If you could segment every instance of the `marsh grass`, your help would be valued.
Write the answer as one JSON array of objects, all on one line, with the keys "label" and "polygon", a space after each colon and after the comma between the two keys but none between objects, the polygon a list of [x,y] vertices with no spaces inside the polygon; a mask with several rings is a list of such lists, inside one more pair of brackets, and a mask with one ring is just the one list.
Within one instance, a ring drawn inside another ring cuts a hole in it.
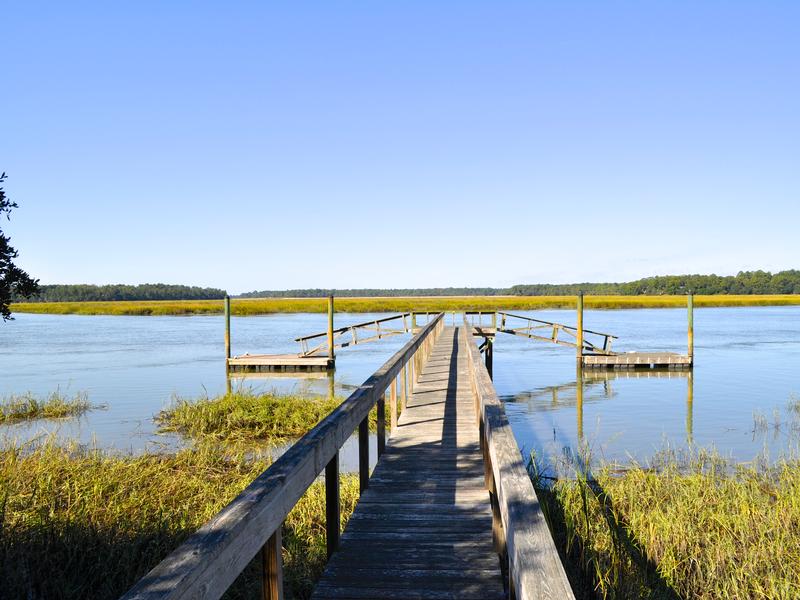
[{"label": "marsh grass", "polygon": [[[112,599],[118,597],[242,490],[269,465],[269,460],[226,451],[205,444],[170,455],[114,455],[73,445],[65,447],[50,440],[38,446],[7,445],[0,450],[0,590],[0,598]],[[312,486],[286,518],[283,534],[286,590],[290,597],[307,598],[325,563],[325,535],[324,484],[316,482]],[[228,599],[254,597],[261,580],[257,565],[253,564],[239,577],[227,595]],[[346,523],[358,497],[358,484],[354,476],[341,477],[342,520]]]},{"label": "marsh grass", "polygon": [[[257,393],[251,389],[241,389],[215,397],[203,397],[193,400],[176,398],[171,405],[156,416],[159,432],[175,432],[195,438],[209,438],[228,441],[238,440],[267,441],[281,443],[300,437],[306,433],[344,401],[342,397],[304,396],[278,393],[274,392]],[[373,431],[376,426],[376,412],[374,408],[370,415],[370,426]]]},{"label": "marsh grass", "polygon": [[[462,296],[458,297],[394,297],[336,298],[337,312],[361,313],[366,312],[428,312],[476,310],[506,310],[575,309],[575,296]],[[182,301],[144,301],[17,303],[11,306],[12,312],[29,313],[101,315],[169,315],[222,314],[224,303],[220,300]],[[278,313],[322,313],[327,311],[327,300],[315,298],[266,298],[262,299],[236,298],[232,300],[232,314],[239,316],[260,315]],[[653,308],[674,308],[686,306],[686,297],[678,295],[648,296],[612,296],[590,295],[585,298],[585,306],[590,309]],[[800,305],[800,295],[708,295],[695,297],[695,307],[775,306],[784,305]]]},{"label": "marsh grass", "polygon": [[590,479],[579,474],[573,479],[548,480],[532,469],[532,479],[572,582],[580,598],[696,598],[701,599],[754,598],[800,598],[800,463],[788,460],[771,467],[735,466],[714,455],[700,454],[687,463],[674,458],[660,460],[657,469],[634,465],[619,476],[608,466]]},{"label": "marsh grass", "polygon": [[86,392],[79,392],[70,397],[59,390],[57,390],[44,397],[39,397],[30,392],[7,396],[0,400],[0,424],[7,424],[38,419],[58,419],[79,416],[94,408],[104,408],[90,404]]}]

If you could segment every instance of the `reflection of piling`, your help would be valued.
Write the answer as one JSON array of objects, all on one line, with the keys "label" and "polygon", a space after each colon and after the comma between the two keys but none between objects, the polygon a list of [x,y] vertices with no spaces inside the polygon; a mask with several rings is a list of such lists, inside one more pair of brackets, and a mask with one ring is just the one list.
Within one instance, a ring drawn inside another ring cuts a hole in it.
[{"label": "reflection of piling", "polygon": [[230,304],[230,297],[226,294],[224,301],[225,329],[225,346],[226,360],[231,358],[230,316],[231,309]]},{"label": "reflection of piling", "polygon": [[693,372],[689,370],[687,380],[687,409],[686,422],[687,440],[690,445],[693,444]]},{"label": "reflection of piling", "polygon": [[583,292],[579,292],[577,298],[577,320],[576,343],[576,353],[579,366],[582,366],[583,344],[583,313],[584,307],[583,296]]},{"label": "reflection of piling", "polygon": [[688,354],[690,361],[690,365],[693,365],[694,343],[693,320],[693,294],[689,293],[687,297],[688,323]]},{"label": "reflection of piling", "polygon": [[327,374],[328,386],[328,396],[331,401],[335,400],[335,378],[334,371],[330,370]]},{"label": "reflection of piling", "polygon": [[334,350],[334,296],[330,295],[328,298],[328,330],[327,334],[329,353],[329,358],[334,358],[335,355]]},{"label": "reflection of piling", "polygon": [[582,446],[584,433],[583,430],[583,394],[584,390],[583,381],[583,370],[582,365],[578,363],[576,371],[577,378],[576,385],[576,407],[577,435],[578,441]]}]

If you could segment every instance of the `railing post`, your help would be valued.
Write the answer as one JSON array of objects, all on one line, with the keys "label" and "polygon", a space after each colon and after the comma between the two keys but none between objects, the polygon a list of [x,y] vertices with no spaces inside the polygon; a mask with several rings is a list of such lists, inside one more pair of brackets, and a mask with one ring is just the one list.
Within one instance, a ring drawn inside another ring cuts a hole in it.
[{"label": "railing post", "polygon": [[325,471],[326,522],[326,537],[327,555],[329,559],[338,547],[341,527],[340,516],[339,464],[339,454],[338,450],[326,466]]},{"label": "railing post", "polygon": [[392,434],[396,433],[398,416],[397,413],[397,391],[398,377],[395,377],[392,381],[390,387],[390,425]]},{"label": "railing post", "polygon": [[405,411],[407,402],[407,397],[408,393],[407,386],[407,372],[408,368],[407,363],[404,363],[401,374],[401,401],[400,408],[401,412]]},{"label": "railing post", "polygon": [[225,329],[225,343],[226,363],[227,365],[227,359],[231,359],[231,329],[230,316],[231,310],[230,297],[226,294],[224,301]]},{"label": "railing post", "polygon": [[485,351],[485,364],[490,378],[493,379],[493,339],[487,338],[487,343]]},{"label": "railing post", "polygon": [[385,402],[385,393],[382,393],[376,404],[377,414],[377,453],[378,459],[385,452],[386,437]]},{"label": "railing post", "polygon": [[282,523],[272,535],[261,549],[262,577],[261,600],[283,600],[283,576],[282,553]]},{"label": "railing post", "polygon": [[369,415],[360,422],[358,429],[359,470],[359,485],[361,495],[365,492],[368,486],[369,474]]}]

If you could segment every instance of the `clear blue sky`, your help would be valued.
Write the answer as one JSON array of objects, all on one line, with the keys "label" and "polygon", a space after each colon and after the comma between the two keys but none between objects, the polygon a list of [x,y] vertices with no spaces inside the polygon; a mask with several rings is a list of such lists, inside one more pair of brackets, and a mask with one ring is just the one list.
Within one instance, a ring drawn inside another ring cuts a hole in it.
[{"label": "clear blue sky", "polygon": [[800,2],[431,2],[207,3],[189,2],[5,3],[1,15],[0,169],[9,173],[6,190],[21,206],[6,227],[21,252],[20,265],[47,283],[170,282],[224,287],[232,292],[299,287],[400,287],[620,280],[655,274],[696,272],[730,274],[742,269],[800,268]]}]

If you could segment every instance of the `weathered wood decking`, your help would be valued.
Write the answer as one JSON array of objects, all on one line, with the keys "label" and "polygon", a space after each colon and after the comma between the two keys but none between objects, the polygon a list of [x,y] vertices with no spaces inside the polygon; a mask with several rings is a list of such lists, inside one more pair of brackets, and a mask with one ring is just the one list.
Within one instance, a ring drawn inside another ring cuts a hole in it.
[{"label": "weathered wood decking", "polygon": [[390,439],[344,532],[339,550],[333,555],[315,591],[314,598],[425,598],[499,599],[504,597],[500,563],[492,542],[492,513],[484,478],[484,469],[472,391],[470,385],[464,336],[459,336],[457,328],[447,327],[441,334]]}]

